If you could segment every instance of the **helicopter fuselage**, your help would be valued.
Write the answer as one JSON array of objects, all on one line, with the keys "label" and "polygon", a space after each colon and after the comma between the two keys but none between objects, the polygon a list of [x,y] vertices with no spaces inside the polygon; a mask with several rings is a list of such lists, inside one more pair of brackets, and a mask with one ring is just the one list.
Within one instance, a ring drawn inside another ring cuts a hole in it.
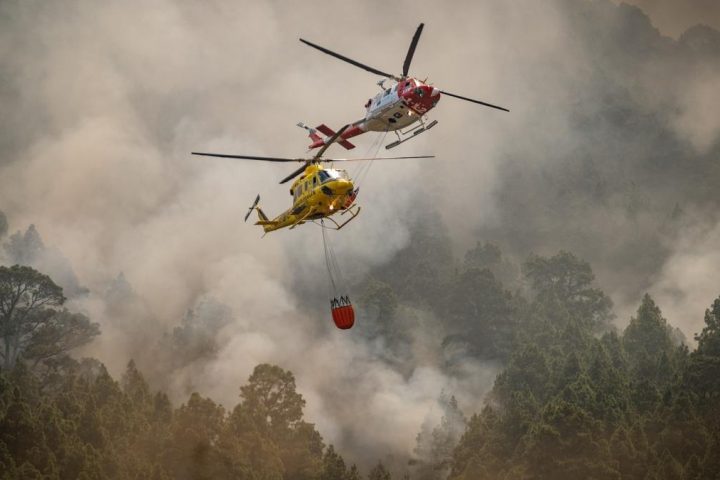
[{"label": "helicopter fuselage", "polygon": [[[402,66],[402,75],[395,75],[362,63],[301,38],[301,42],[328,55],[379,76],[389,79],[394,82],[390,88],[384,89],[383,80],[377,83],[385,90],[366,102],[366,118],[353,123],[341,136],[337,143],[347,149],[351,149],[355,146],[347,140],[368,131],[385,132],[393,131],[398,140],[385,146],[386,149],[393,148],[428,130],[438,123],[436,119],[426,124],[424,117],[440,100],[441,94],[504,111],[510,111],[503,107],[460,95],[428,85],[416,78],[407,75],[424,26],[422,22],[417,28],[413,36]],[[335,133],[323,123],[313,130],[301,123],[298,125],[308,130],[312,143],[309,148],[320,148],[327,144],[328,139],[323,139],[316,131],[330,137]],[[421,125],[402,130],[417,122]]]},{"label": "helicopter fuselage", "polygon": [[362,127],[363,131],[392,131],[404,128],[418,121],[430,110],[435,107],[440,99],[441,95],[439,90],[414,78],[408,78],[394,84],[366,102],[366,118],[354,124]]},{"label": "helicopter fuselage", "polygon": [[[382,132],[395,131],[404,129],[419,121],[433,108],[437,105],[441,97],[440,90],[415,78],[407,78],[393,84],[388,88],[386,88],[374,97],[369,99],[365,104],[366,110],[365,118],[352,123],[342,134],[340,144],[349,149],[355,147],[345,140],[369,131]],[[310,129],[310,137],[314,142],[308,147],[311,149],[321,147],[328,141],[316,135],[314,129]],[[323,124],[316,128],[329,136],[334,132]]]},{"label": "helicopter fuselage", "polygon": [[352,181],[344,170],[325,168],[319,164],[309,164],[304,173],[292,185],[290,192],[293,197],[293,206],[270,221],[258,208],[259,221],[255,224],[262,225],[266,232],[299,225],[312,220],[327,218],[337,213],[351,208],[357,194]]}]

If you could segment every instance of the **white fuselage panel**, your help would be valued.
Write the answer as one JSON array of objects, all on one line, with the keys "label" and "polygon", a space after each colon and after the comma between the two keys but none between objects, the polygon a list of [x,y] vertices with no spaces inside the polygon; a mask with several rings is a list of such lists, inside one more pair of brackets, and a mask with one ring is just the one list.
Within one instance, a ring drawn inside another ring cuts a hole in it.
[{"label": "white fuselage panel", "polygon": [[409,125],[419,120],[419,116],[405,105],[405,103],[399,96],[397,92],[397,83],[389,89],[382,92],[373,98],[367,110],[365,120],[362,128],[367,131],[392,131],[404,128]]}]

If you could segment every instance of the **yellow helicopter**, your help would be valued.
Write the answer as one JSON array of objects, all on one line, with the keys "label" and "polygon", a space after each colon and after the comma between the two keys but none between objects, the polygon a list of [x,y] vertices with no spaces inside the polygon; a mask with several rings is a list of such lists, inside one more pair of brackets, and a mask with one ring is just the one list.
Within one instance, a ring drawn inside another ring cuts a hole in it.
[{"label": "yellow helicopter", "polygon": [[[258,218],[256,225],[262,226],[265,233],[287,227],[291,229],[306,222],[327,218],[334,224],[333,228],[339,230],[356,217],[361,209],[354,203],[359,191],[345,170],[324,167],[323,163],[378,160],[434,158],[434,156],[415,156],[383,157],[348,159],[325,159],[321,158],[327,149],[338,140],[350,125],[346,125],[333,135],[311,159],[295,158],[268,157],[192,152],[193,155],[273,162],[300,162],[304,164],[278,183],[283,184],[294,178],[300,176],[293,183],[289,191],[293,198],[293,205],[287,210],[271,220],[259,206],[260,195],[258,195],[245,216],[246,222],[253,210],[257,210]],[[341,215],[351,214],[345,221],[339,222],[332,218],[337,212]]]}]

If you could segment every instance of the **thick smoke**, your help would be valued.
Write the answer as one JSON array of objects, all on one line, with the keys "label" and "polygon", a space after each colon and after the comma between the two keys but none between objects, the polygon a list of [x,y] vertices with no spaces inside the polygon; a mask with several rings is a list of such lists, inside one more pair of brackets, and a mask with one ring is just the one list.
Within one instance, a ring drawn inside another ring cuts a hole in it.
[{"label": "thick smoke", "polygon": [[663,34],[677,38],[689,28],[699,24],[704,24],[720,30],[720,4],[713,0],[630,0],[625,2],[639,7],[648,14],[654,24]]},{"label": "thick smoke", "polygon": [[[465,2],[448,7],[436,2],[366,2],[349,4],[212,1],[102,2],[72,0],[51,3],[10,1],[0,4],[0,99],[7,114],[0,117],[0,203],[13,232],[35,223],[45,243],[68,260],[79,286],[89,289],[72,300],[102,325],[103,334],[84,352],[102,359],[117,374],[131,356],[180,402],[193,389],[231,406],[255,363],[272,362],[292,370],[308,403],[306,413],[329,441],[367,461],[390,452],[396,459],[411,454],[416,433],[442,390],[456,395],[464,412],[477,411],[497,367],[467,361],[462,381],[440,371],[438,319],[419,323],[430,327],[411,332],[411,347],[399,367],[387,345],[330,326],[320,232],[313,226],[262,236],[258,228],[241,223],[246,208],[259,191],[264,209],[271,215],[289,206],[288,188],[275,184],[288,170],[279,166],[189,156],[191,150],[299,156],[308,143],[296,121],[338,126],[362,116],[364,100],[377,92],[373,76],[300,45],[299,35],[387,71],[399,72],[411,34],[420,21],[427,23],[410,72],[447,90],[508,106],[509,115],[444,97],[434,114],[440,125],[395,151],[405,154],[436,154],[435,161],[375,163],[360,186],[364,211],[356,222],[332,237],[351,282],[389,259],[412,240],[411,226],[439,211],[458,255],[479,240],[494,240],[515,257],[567,249],[592,262],[603,286],[623,309],[634,310],[642,289],[657,293],[670,321],[693,333],[717,283],[713,240],[717,240],[718,122],[718,32],[706,27],[693,29],[675,39],[663,37],[639,9],[602,0],[510,1]],[[379,138],[359,136],[357,154],[374,155]]]}]

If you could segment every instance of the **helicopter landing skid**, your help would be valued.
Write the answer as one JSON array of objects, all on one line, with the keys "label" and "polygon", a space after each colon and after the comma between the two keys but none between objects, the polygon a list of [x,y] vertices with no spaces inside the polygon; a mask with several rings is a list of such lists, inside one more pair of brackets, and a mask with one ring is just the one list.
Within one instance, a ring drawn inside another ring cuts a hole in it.
[{"label": "helicopter landing skid", "polygon": [[349,223],[351,221],[360,213],[361,207],[357,206],[353,211],[354,204],[349,207],[341,212],[340,215],[344,215],[346,213],[350,213],[350,217],[342,223],[338,224],[332,217],[324,217],[333,223],[336,227],[324,227],[326,228],[330,228],[335,230],[339,230]]},{"label": "helicopter landing skid", "polygon": [[405,138],[401,139],[399,134],[396,132],[398,136],[398,140],[389,144],[384,148],[390,149],[395,147],[405,142],[430,129],[435,126],[439,122],[436,120],[434,120],[426,125],[424,124],[409,132],[405,134]]}]

